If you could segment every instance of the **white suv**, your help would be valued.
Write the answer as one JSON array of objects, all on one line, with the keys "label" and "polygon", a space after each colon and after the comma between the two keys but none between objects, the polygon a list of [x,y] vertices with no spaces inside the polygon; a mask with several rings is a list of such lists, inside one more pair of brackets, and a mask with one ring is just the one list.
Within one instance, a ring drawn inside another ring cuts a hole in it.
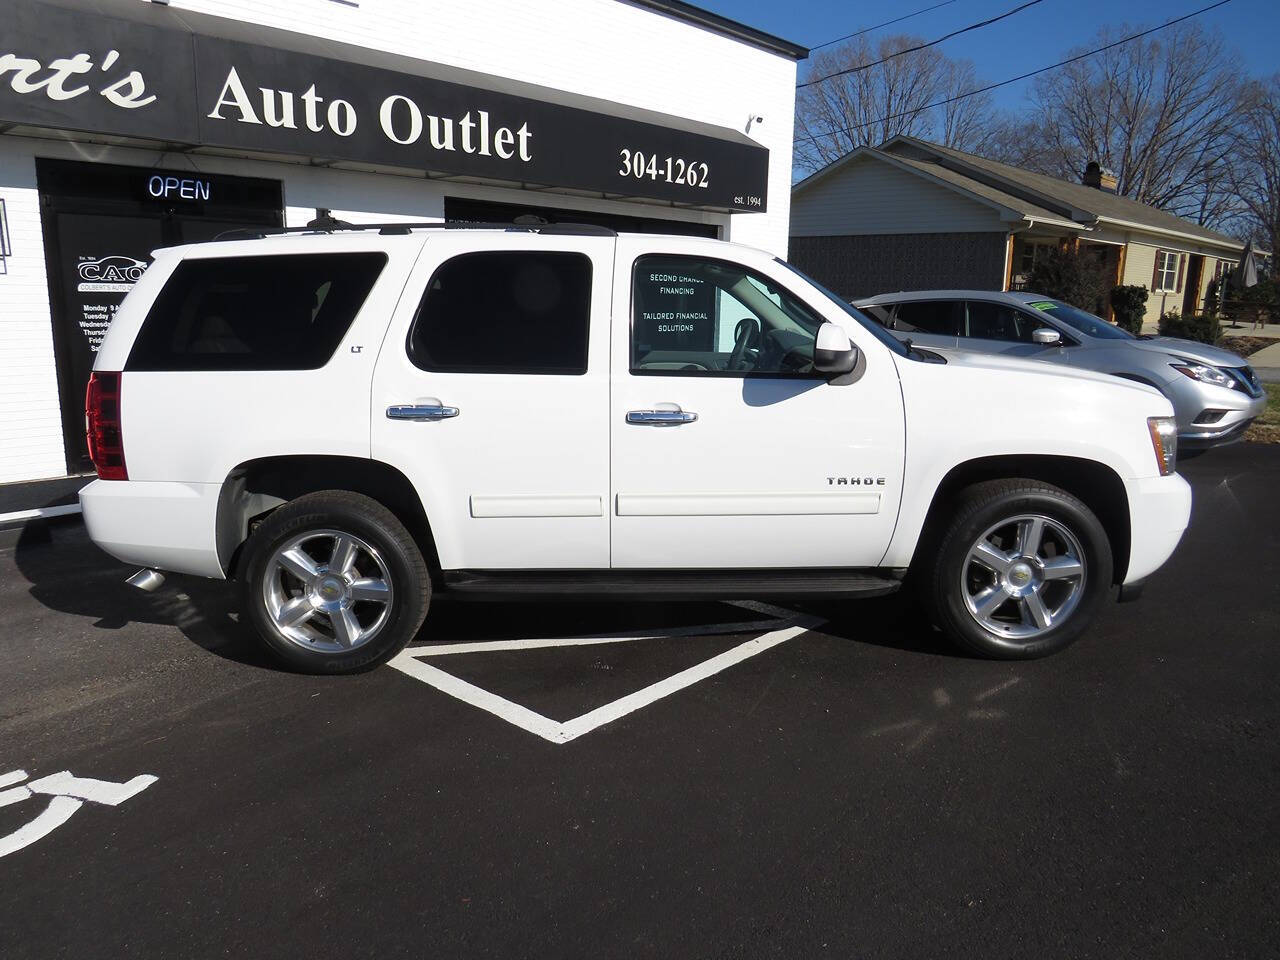
[{"label": "white suv", "polygon": [[90,447],[100,477],[80,494],[89,535],[113,556],[154,569],[241,581],[243,609],[272,653],[299,670],[341,674],[389,659],[418,633],[435,591],[476,598],[847,596],[883,594],[913,582],[937,626],[973,653],[1019,659],[1062,649],[1086,629],[1116,583],[1129,595],[1171,555],[1190,517],[1190,487],[1174,472],[1176,435],[1169,402],[1150,387],[1009,358],[917,353],[770,254],[717,241],[562,226],[451,229],[396,225],[320,233],[300,231],[162,250],[120,309],[98,354],[87,402]]}]

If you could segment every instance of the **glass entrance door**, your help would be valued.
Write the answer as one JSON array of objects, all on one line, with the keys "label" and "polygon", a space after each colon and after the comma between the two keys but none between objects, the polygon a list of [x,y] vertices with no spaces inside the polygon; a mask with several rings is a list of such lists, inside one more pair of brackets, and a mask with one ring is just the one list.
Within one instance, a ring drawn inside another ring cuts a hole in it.
[{"label": "glass entrance door", "polygon": [[156,169],[37,159],[37,167],[64,442],[68,474],[91,471],[85,439],[83,403],[86,384],[98,348],[119,305],[150,262],[152,251],[160,247],[208,240],[226,230],[243,227],[283,225],[283,196],[280,181]]}]

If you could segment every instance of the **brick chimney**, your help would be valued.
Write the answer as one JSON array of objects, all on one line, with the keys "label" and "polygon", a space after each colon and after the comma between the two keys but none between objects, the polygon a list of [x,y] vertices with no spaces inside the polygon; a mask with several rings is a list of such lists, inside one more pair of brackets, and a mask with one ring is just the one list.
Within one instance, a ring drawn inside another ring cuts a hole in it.
[{"label": "brick chimney", "polygon": [[1101,167],[1097,161],[1089,161],[1082,176],[1082,184],[1093,188],[1112,193],[1116,192],[1118,181],[1114,173]]}]

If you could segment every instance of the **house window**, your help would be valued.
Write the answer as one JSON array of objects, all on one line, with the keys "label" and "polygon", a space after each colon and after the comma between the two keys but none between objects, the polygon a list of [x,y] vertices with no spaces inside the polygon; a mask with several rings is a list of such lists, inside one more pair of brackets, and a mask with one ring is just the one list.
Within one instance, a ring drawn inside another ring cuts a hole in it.
[{"label": "house window", "polygon": [[1159,292],[1176,292],[1180,290],[1183,271],[1185,264],[1185,255],[1172,251],[1158,250],[1156,254],[1154,281],[1154,291]]},{"label": "house window", "polygon": [[1214,280],[1221,280],[1222,277],[1231,273],[1237,267],[1237,262],[1221,259],[1216,262],[1214,276]]},{"label": "house window", "polygon": [[1053,243],[1034,243],[1026,242],[1022,246],[1019,269],[1019,274],[1025,277],[1029,275],[1037,261],[1047,256],[1054,247]]}]

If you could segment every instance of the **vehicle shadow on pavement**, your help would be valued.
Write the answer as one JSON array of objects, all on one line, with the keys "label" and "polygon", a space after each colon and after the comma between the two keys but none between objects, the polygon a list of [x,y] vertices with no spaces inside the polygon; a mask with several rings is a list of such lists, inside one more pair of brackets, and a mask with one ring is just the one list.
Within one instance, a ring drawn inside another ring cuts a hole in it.
[{"label": "vehicle shadow on pavement", "polygon": [[[135,623],[174,627],[193,644],[221,658],[246,665],[276,670],[283,669],[261,650],[251,627],[240,621],[236,584],[172,574],[157,592],[145,593],[124,583],[137,567],[112,559],[91,542],[79,521],[27,525],[18,537],[12,556],[32,598],[50,610],[93,619],[96,630],[119,631]],[[720,602],[643,603],[634,601],[554,603],[460,603],[449,598],[434,598],[427,621],[414,643],[517,639],[532,636],[610,635],[717,624],[741,619],[743,612]],[[785,609],[819,616],[825,621],[815,632],[856,643],[930,656],[958,655],[924,619],[905,594],[857,601],[792,603],[782,599],[770,601]]]},{"label": "vehicle shadow on pavement", "polygon": [[94,619],[94,628],[116,632],[132,624],[151,624],[176,627],[189,641],[218,656],[250,666],[275,667],[259,649],[249,627],[239,622],[234,584],[195,577],[171,576],[159,590],[148,594],[123,582],[138,567],[119,562],[92,544],[78,519],[27,525],[18,536],[12,556],[20,574],[27,580],[31,597],[50,610]]},{"label": "vehicle shadow on pavement", "polygon": [[909,589],[904,588],[896,594],[861,600],[805,604],[803,609],[824,618],[827,622],[815,630],[820,633],[864,645],[930,656],[971,659],[948,642],[928,621]]}]

